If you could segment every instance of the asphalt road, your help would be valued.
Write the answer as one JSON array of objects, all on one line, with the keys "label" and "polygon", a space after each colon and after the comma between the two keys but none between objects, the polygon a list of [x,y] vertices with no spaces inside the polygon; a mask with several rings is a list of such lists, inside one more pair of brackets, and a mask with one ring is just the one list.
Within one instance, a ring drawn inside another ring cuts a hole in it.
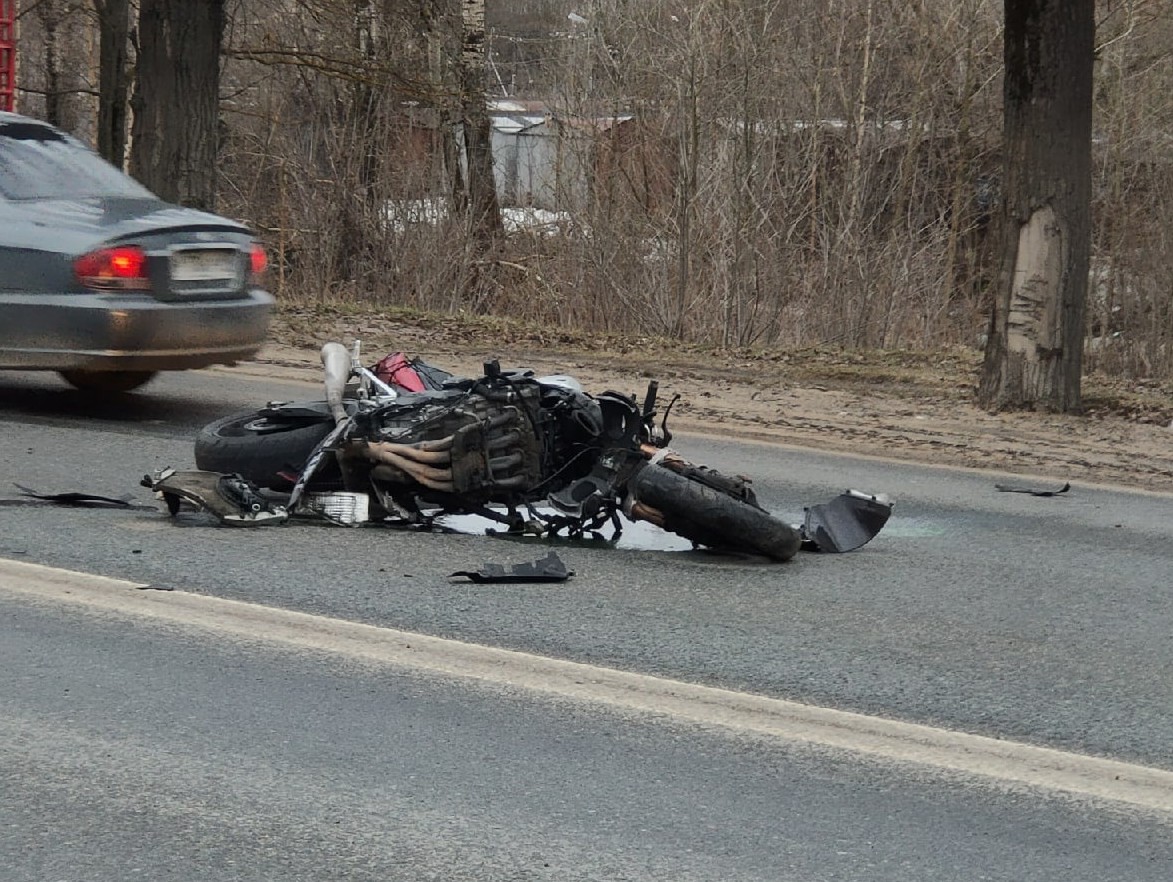
[{"label": "asphalt road", "polygon": [[[0,653],[11,676],[1,685],[0,862],[11,879],[452,879],[1167,879],[1173,875],[1169,814],[742,732],[306,650],[283,648],[44,603],[0,592]],[[891,494],[898,508],[886,531],[861,552],[840,556],[803,555],[785,566],[712,556],[640,535],[611,548],[568,544],[558,550],[577,576],[561,585],[472,585],[450,580],[450,571],[541,556],[545,547],[487,537],[297,526],[236,532],[189,514],[173,522],[157,510],[82,510],[26,503],[11,482],[45,492],[134,493],[139,504],[155,505],[137,478],[161,465],[189,466],[194,428],[236,407],[313,390],[207,372],[167,377],[117,408],[85,399],[49,378],[0,373],[0,556],[341,620],[404,630],[1173,770],[1173,620],[1170,497],[1077,486],[1064,497],[1042,498],[994,491],[999,475],[940,470],[690,437],[676,445],[694,459],[751,475],[766,506],[797,521],[803,507],[850,486]]]}]

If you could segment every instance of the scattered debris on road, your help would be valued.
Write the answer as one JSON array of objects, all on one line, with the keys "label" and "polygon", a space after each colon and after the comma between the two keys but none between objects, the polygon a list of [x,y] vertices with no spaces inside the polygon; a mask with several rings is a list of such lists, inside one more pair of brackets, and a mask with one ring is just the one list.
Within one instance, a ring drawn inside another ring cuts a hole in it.
[{"label": "scattered debris on road", "polygon": [[882,494],[875,495],[852,490],[848,490],[827,503],[812,506],[805,508],[805,520],[799,531],[803,541],[802,550],[836,553],[848,552],[863,546],[878,534],[890,517],[893,505],[889,498]]},{"label": "scattered debris on road", "polygon": [[114,497],[73,491],[57,493],[41,493],[14,482],[14,486],[20,491],[21,499],[0,500],[0,505],[22,505],[44,503],[73,507],[92,508],[102,508],[109,507],[134,510],[152,510],[153,506],[131,505],[132,495]]},{"label": "scattered debris on road", "polygon": [[532,583],[565,581],[574,575],[555,552],[551,551],[546,557],[535,561],[516,564],[508,566],[496,563],[486,563],[478,571],[459,571],[452,573],[450,577],[466,577],[474,583]]},{"label": "scattered debris on road", "polygon": [[205,471],[177,471],[170,467],[142,478],[141,484],[161,495],[172,517],[179,513],[181,501],[186,501],[203,510],[212,514],[223,523],[232,526],[258,526],[284,523],[290,517],[285,507],[271,502],[263,496],[255,485],[237,475],[226,475]]},{"label": "scattered debris on road", "polygon": [[1003,492],[1021,493],[1039,497],[1051,497],[1066,493],[1070,490],[1071,486],[1069,482],[1056,489],[1052,489],[1024,486],[1020,486],[997,483],[994,485],[996,490]]}]

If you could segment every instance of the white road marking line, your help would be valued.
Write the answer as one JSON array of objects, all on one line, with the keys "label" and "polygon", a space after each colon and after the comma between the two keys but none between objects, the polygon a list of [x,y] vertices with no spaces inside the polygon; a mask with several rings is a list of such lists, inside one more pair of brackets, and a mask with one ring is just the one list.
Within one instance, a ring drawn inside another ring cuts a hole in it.
[{"label": "white road marking line", "polygon": [[0,558],[0,591],[45,603],[70,604],[127,617],[144,617],[239,638],[334,653],[379,664],[466,678],[644,713],[657,714],[789,741],[795,741],[1059,792],[1114,801],[1173,813],[1173,771],[777,699],[341,620],[184,592],[142,590],[145,585]]}]

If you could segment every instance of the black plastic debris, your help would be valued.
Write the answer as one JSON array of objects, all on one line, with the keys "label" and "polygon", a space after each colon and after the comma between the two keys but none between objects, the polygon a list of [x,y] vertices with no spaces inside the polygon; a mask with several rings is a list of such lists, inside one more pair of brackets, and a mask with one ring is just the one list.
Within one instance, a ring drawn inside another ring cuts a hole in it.
[{"label": "black plastic debris", "polygon": [[289,517],[285,507],[272,503],[262,495],[259,487],[236,474],[229,475],[205,471],[178,471],[168,468],[144,477],[140,483],[162,495],[172,516],[178,514],[182,500],[214,515],[222,523],[233,526],[260,526],[284,523]]},{"label": "black plastic debris", "polygon": [[131,505],[132,495],[126,495],[119,497],[113,497],[74,491],[58,493],[41,493],[19,484],[14,483],[21,496],[31,500],[72,507],[108,507],[141,509],[148,507]]},{"label": "black plastic debris", "polygon": [[495,563],[487,563],[478,571],[458,571],[451,574],[452,577],[463,576],[476,583],[526,583],[557,582],[564,581],[575,574],[569,571],[556,552],[551,551],[546,557],[533,562],[515,564],[508,567]]},{"label": "black plastic debris", "polygon": [[997,491],[1006,492],[1021,493],[1039,497],[1051,497],[1066,493],[1070,490],[1071,486],[1069,482],[1058,488],[1044,488],[1004,484],[996,483],[994,486]]},{"label": "black plastic debris", "polygon": [[892,504],[885,496],[867,494],[859,491],[849,490],[829,502],[805,508],[805,521],[800,530],[804,549],[832,553],[848,552],[863,546],[879,533],[891,515]]}]

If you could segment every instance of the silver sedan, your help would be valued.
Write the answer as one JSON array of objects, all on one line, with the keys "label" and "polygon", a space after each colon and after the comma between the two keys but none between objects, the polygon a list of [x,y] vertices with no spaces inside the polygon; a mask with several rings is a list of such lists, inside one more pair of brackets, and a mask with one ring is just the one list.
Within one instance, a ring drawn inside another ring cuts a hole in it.
[{"label": "silver sedan", "polygon": [[72,137],[44,123],[14,114],[0,112],[0,369],[55,370],[77,388],[107,392],[129,391],[148,381],[158,371],[194,368],[251,358],[266,340],[273,300],[262,287],[266,253],[245,226],[222,217],[165,203]]}]

